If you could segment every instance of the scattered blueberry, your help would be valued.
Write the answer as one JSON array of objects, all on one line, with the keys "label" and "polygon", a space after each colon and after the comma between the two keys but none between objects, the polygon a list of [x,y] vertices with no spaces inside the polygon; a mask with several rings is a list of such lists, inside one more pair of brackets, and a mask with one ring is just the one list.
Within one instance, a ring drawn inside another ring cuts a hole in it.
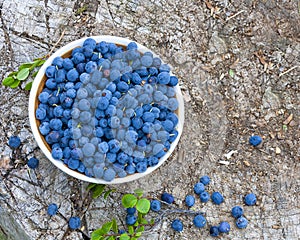
[{"label": "scattered blueberry", "polygon": [[14,149],[19,147],[21,143],[20,138],[17,136],[11,136],[9,139],[8,143],[11,148],[15,148]]},{"label": "scattered blueberry", "polygon": [[37,158],[33,157],[31,158],[27,161],[27,163],[28,167],[32,169],[33,169],[37,168],[39,164],[39,160]]},{"label": "scattered blueberry", "polygon": [[227,222],[221,222],[219,225],[218,229],[220,233],[228,233],[230,230],[230,224]]},{"label": "scattered blueberry", "polygon": [[195,184],[194,187],[194,191],[196,194],[200,194],[200,193],[205,191],[205,187],[203,183],[199,182]]},{"label": "scattered blueberry", "polygon": [[256,204],[257,198],[256,200],[256,195],[253,193],[249,193],[251,194],[247,194],[244,199],[245,204],[249,206],[252,206]]},{"label": "scattered blueberry", "polygon": [[200,178],[200,182],[205,185],[208,185],[210,183],[210,179],[209,176],[203,176]]},{"label": "scattered blueberry", "polygon": [[174,202],[174,198],[171,194],[167,193],[163,193],[161,196],[161,200],[169,204],[172,204]]},{"label": "scattered blueberry", "polygon": [[242,207],[238,206],[234,206],[236,207],[233,207],[231,213],[234,218],[238,218],[242,216],[244,212]]},{"label": "scattered blueberry", "polygon": [[58,206],[54,203],[53,203],[49,205],[47,209],[47,213],[51,216],[52,216],[56,214],[58,210]]},{"label": "scattered blueberry", "polygon": [[214,201],[212,202],[218,205],[220,205],[224,200],[223,195],[222,197],[221,193],[217,192],[213,192],[211,196],[211,200]]},{"label": "scattered blueberry", "polygon": [[210,235],[214,237],[220,236],[219,235],[219,228],[216,226],[211,226],[210,229]]},{"label": "scattered blueberry", "polygon": [[248,221],[245,217],[241,216],[243,217],[239,217],[236,221],[236,226],[240,229],[246,228],[248,224]]},{"label": "scattered blueberry", "polygon": [[190,195],[187,195],[185,199],[185,203],[188,207],[192,207],[195,203],[195,199],[194,196]]},{"label": "scattered blueberry", "polygon": [[171,226],[172,229],[178,232],[181,232],[183,229],[183,225],[181,220],[177,219],[176,219],[172,221]]},{"label": "scattered blueberry", "polygon": [[135,215],[127,214],[126,219],[126,224],[129,225],[134,225],[136,223],[137,219],[137,217]]},{"label": "scattered blueberry", "polygon": [[209,193],[205,191],[203,192],[201,192],[199,196],[201,201],[201,202],[205,203],[209,201],[210,197]]},{"label": "scattered blueberry", "polygon": [[255,136],[251,136],[249,139],[249,143],[253,146],[256,147],[257,146],[262,142],[262,138],[260,136],[256,135],[253,135]]},{"label": "scattered blueberry", "polygon": [[206,224],[206,219],[201,215],[196,215],[193,220],[193,224],[197,227],[199,228],[203,228]]},{"label": "scattered blueberry", "polygon": [[75,229],[79,229],[81,225],[81,221],[79,217],[71,217],[69,220],[68,226],[69,224],[70,229],[75,230]]},{"label": "scattered blueberry", "polygon": [[161,204],[160,201],[156,200],[151,200],[150,204],[150,208],[151,210],[157,212],[158,210],[159,212],[161,208]]},{"label": "scattered blueberry", "polygon": [[136,211],[136,208],[132,207],[134,208],[128,208],[126,209],[127,213],[127,214],[132,215],[134,215]]}]

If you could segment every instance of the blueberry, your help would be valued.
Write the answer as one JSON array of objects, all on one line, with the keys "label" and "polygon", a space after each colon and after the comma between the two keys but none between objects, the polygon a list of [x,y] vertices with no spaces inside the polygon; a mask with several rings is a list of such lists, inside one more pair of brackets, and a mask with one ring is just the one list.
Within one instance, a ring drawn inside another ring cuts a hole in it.
[{"label": "blueberry", "polygon": [[136,170],[138,173],[142,173],[146,171],[147,169],[147,163],[145,162],[138,162],[136,165]]},{"label": "blueberry", "polygon": [[49,205],[47,209],[47,213],[51,216],[55,215],[57,213],[58,209],[57,205],[54,203],[53,203]]},{"label": "blueberry", "polygon": [[138,47],[136,43],[134,42],[130,42],[127,46],[127,50],[137,49]]},{"label": "blueberry", "polygon": [[239,217],[236,221],[236,226],[240,229],[246,228],[248,224],[248,221],[245,217],[241,216],[243,217]]},{"label": "blueberry", "polygon": [[87,38],[83,43],[83,47],[88,46],[93,50],[96,48],[96,41],[92,38]]},{"label": "blueberry", "polygon": [[49,134],[50,130],[50,127],[49,122],[42,122],[40,126],[39,127],[40,133],[45,136],[45,135]]},{"label": "blueberry", "polygon": [[218,227],[219,232],[222,233],[228,233],[230,230],[230,224],[227,222],[221,222],[219,226]]},{"label": "blueberry", "polygon": [[172,221],[171,226],[172,229],[178,232],[181,232],[183,229],[183,225],[181,221],[182,220],[176,219]]},{"label": "blueberry", "polygon": [[70,158],[68,162],[68,167],[73,170],[75,170],[79,167],[80,163],[78,159],[76,159]]},{"label": "blueberry", "polygon": [[75,229],[79,229],[81,225],[81,221],[79,217],[71,217],[69,220],[68,226],[69,224],[70,229],[75,230]]},{"label": "blueberry", "polygon": [[11,148],[15,148],[14,149],[19,147],[21,143],[21,141],[19,137],[17,136],[11,136],[9,139],[8,143]]},{"label": "blueberry", "polygon": [[249,143],[253,146],[256,147],[257,146],[262,142],[262,138],[260,136],[256,135],[253,135],[255,136],[251,136],[249,139]]},{"label": "blueberry", "polygon": [[215,237],[219,236],[219,230],[217,226],[211,226],[210,229],[210,235],[214,237]]},{"label": "blueberry", "polygon": [[79,74],[75,68],[72,69],[68,71],[66,76],[68,81],[74,82],[79,78]]},{"label": "blueberry", "polygon": [[238,218],[242,216],[244,212],[242,207],[238,206],[236,206],[232,208],[231,213],[234,218]]},{"label": "blueberry", "polygon": [[206,219],[201,215],[196,215],[193,220],[193,223],[196,227],[201,228],[205,226],[206,224]]},{"label": "blueberry", "polygon": [[178,83],[178,78],[174,76],[172,76],[171,75],[170,80],[168,84],[170,86],[176,86]]},{"label": "blueberry", "polygon": [[36,117],[38,120],[42,120],[46,118],[46,114],[47,114],[46,110],[42,108],[38,108],[36,111]]},{"label": "blueberry", "polygon": [[111,181],[115,178],[116,174],[116,172],[111,168],[109,168],[105,170],[103,175],[103,179],[106,181]]},{"label": "blueberry", "polygon": [[223,196],[218,192],[213,192],[211,196],[211,198],[213,202],[214,203],[218,205],[220,205],[224,200]]},{"label": "blueberry", "polygon": [[132,208],[128,208],[126,209],[127,213],[127,214],[132,215],[134,215],[136,211],[136,208],[134,207]]},{"label": "blueberry", "polygon": [[53,61],[52,60],[52,65],[59,67],[57,68],[62,68],[63,66],[63,58],[61,57],[55,57]]},{"label": "blueberry", "polygon": [[89,63],[88,61],[85,67],[86,73],[90,73],[94,72],[97,68],[97,64],[93,61],[89,61]]},{"label": "blueberry", "polygon": [[66,57],[63,61],[63,67],[66,71],[71,70],[74,66],[74,65],[71,59],[67,58]]},{"label": "blueberry", "polygon": [[54,78],[56,70],[55,66],[48,66],[46,69],[45,73],[48,78]]},{"label": "blueberry", "polygon": [[203,183],[199,182],[195,184],[194,187],[194,191],[196,194],[200,194],[200,193],[205,191],[205,187]]},{"label": "blueberry", "polygon": [[47,92],[44,92],[40,93],[40,94],[38,98],[41,103],[47,103],[48,101],[49,95],[51,95]]},{"label": "blueberry", "polygon": [[194,196],[190,195],[187,195],[185,198],[185,203],[188,207],[192,207],[195,203],[195,199]]},{"label": "blueberry", "polygon": [[52,150],[52,157],[57,160],[59,160],[63,158],[63,152],[61,148],[57,147],[53,149]]},{"label": "blueberry", "polygon": [[249,193],[251,194],[247,194],[244,199],[245,204],[249,206],[252,206],[256,204],[257,198],[256,200],[256,195],[253,193]]},{"label": "blueberry", "polygon": [[199,196],[201,201],[201,202],[205,203],[209,201],[210,197],[209,193],[205,191],[203,192],[201,192]]},{"label": "blueberry", "polygon": [[126,219],[126,224],[129,225],[134,225],[136,223],[137,219],[137,217],[135,215],[127,214]]},{"label": "blueberry", "polygon": [[143,54],[145,55],[141,57],[141,64],[146,67],[150,67],[152,65],[153,61],[153,57],[148,55]]},{"label": "blueberry", "polygon": [[160,201],[156,200],[151,200],[150,204],[150,208],[151,210],[156,212],[160,211],[161,207],[161,205]]},{"label": "blueberry", "polygon": [[172,204],[174,202],[174,198],[171,194],[167,193],[163,193],[161,196],[161,200],[169,204]]},{"label": "blueberry", "polygon": [[32,169],[33,169],[37,168],[39,164],[39,160],[37,158],[31,157],[33,158],[30,158],[27,162],[28,167]]},{"label": "blueberry", "polygon": [[200,182],[204,184],[204,185],[208,185],[210,182],[210,180],[209,176],[203,176],[200,178]]}]

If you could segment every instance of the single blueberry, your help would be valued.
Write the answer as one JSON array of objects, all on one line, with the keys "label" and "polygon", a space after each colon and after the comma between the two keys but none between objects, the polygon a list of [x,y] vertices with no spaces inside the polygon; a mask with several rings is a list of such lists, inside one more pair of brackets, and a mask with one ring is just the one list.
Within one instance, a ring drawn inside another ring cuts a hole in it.
[{"label": "single blueberry", "polygon": [[81,224],[81,221],[79,217],[71,217],[69,220],[68,226],[69,224],[70,229],[74,230],[80,228]]},{"label": "single blueberry", "polygon": [[190,195],[187,195],[185,198],[185,203],[188,207],[192,207],[195,203],[195,199],[194,196]]},{"label": "single blueberry", "polygon": [[251,136],[249,139],[249,143],[253,146],[256,147],[257,146],[262,142],[262,138],[260,136],[256,135],[253,135],[255,136]]},{"label": "single blueberry", "polygon": [[219,236],[219,230],[217,226],[211,226],[210,229],[210,235],[214,237],[215,237]]},{"label": "single blueberry", "polygon": [[176,219],[172,221],[171,226],[172,229],[178,232],[181,232],[183,229],[183,225],[181,220],[177,219]]},{"label": "single blueberry", "polygon": [[213,192],[211,196],[211,198],[213,202],[214,203],[218,205],[220,205],[224,200],[223,195],[222,197],[221,193],[217,192]]},{"label": "single blueberry", "polygon": [[230,230],[230,224],[227,222],[221,222],[219,226],[218,227],[219,232],[224,233],[228,233]]},{"label": "single blueberry", "polygon": [[205,203],[209,201],[210,197],[209,193],[205,191],[203,192],[201,192],[199,196],[201,201],[201,202]]},{"label": "single blueberry", "polygon": [[39,160],[37,158],[31,157],[33,158],[30,158],[27,162],[28,167],[32,169],[33,169],[37,168],[39,164]]},{"label": "single blueberry", "polygon": [[200,178],[200,182],[204,184],[204,185],[208,185],[210,182],[210,180],[209,176],[203,176]]},{"label": "single blueberry", "polygon": [[57,205],[54,203],[53,203],[49,205],[47,209],[47,213],[51,216],[55,215],[57,213],[58,209]]},{"label": "single blueberry", "polygon": [[157,212],[158,210],[159,212],[161,208],[161,204],[160,201],[156,200],[151,200],[150,204],[150,208],[151,210]]},{"label": "single blueberry", "polygon": [[231,213],[234,218],[238,218],[242,216],[244,212],[242,207],[238,206],[236,206],[232,208]]},{"label": "single blueberry", "polygon": [[21,141],[19,137],[17,136],[11,136],[9,139],[8,143],[11,148],[15,148],[14,149],[19,147],[21,143]]},{"label": "single blueberry", "polygon": [[164,192],[161,196],[161,200],[169,204],[173,203],[174,201],[174,197],[170,194],[165,192],[165,194]]},{"label": "single blueberry", "polygon": [[253,193],[249,193],[251,194],[247,194],[244,199],[245,204],[249,206],[252,206],[256,204],[256,195]]},{"label": "single blueberry", "polygon": [[195,184],[194,187],[194,191],[196,194],[200,194],[200,193],[205,191],[205,187],[203,183],[199,182]]},{"label": "single blueberry", "polygon": [[137,219],[137,217],[135,215],[127,214],[126,219],[126,224],[129,225],[134,225],[136,223]]},{"label": "single blueberry", "polygon": [[236,226],[240,229],[246,228],[248,224],[248,221],[245,217],[241,216],[243,217],[239,217],[236,221]]},{"label": "single blueberry", "polygon": [[193,223],[196,227],[201,228],[205,226],[206,224],[206,219],[201,215],[196,215],[193,220]]}]

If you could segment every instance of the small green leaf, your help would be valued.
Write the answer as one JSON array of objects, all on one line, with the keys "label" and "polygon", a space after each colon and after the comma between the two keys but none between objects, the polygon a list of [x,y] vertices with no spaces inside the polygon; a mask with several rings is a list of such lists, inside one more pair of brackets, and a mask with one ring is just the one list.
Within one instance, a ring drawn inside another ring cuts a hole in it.
[{"label": "small green leaf", "polygon": [[120,235],[120,240],[130,240],[130,237],[126,234],[128,233],[122,233],[124,234]]},{"label": "small green leaf", "polygon": [[112,223],[112,228],[113,232],[118,233],[118,228],[117,223],[115,218],[113,218]]},{"label": "small green leaf", "polygon": [[25,80],[29,75],[30,71],[29,70],[31,69],[27,68],[24,68],[20,70],[17,75],[17,79],[21,81]]},{"label": "small green leaf", "polygon": [[100,238],[101,238],[103,234],[102,235],[101,229],[96,229],[96,230],[92,232],[91,236],[91,240],[100,240]]},{"label": "small green leaf", "polygon": [[155,222],[155,220],[153,219],[152,220],[151,218],[150,223],[152,226]]},{"label": "small green leaf", "polygon": [[143,196],[143,190],[141,189],[137,189],[135,190],[134,191],[134,192],[139,198]]},{"label": "small green leaf", "polygon": [[33,82],[28,82],[25,86],[25,90],[29,90],[27,91],[31,90]]},{"label": "small green leaf", "polygon": [[101,184],[102,185],[97,185],[93,191],[93,193],[92,198],[95,199],[99,197],[103,192],[106,186]]},{"label": "small green leaf", "polygon": [[128,232],[131,236],[132,234],[133,236],[134,230],[133,226],[128,226]]},{"label": "small green leaf", "polygon": [[149,213],[148,212],[150,209],[150,201],[148,199],[144,198],[140,199],[139,199],[136,206],[137,211],[143,214]]},{"label": "small green leaf", "polygon": [[94,188],[97,184],[95,183],[91,183],[87,186],[86,190],[88,191]]},{"label": "small green leaf", "polygon": [[137,240],[139,239],[135,237],[131,237],[130,240]]},{"label": "small green leaf", "polygon": [[36,76],[38,73],[38,71],[35,71],[32,75],[32,77],[36,77]]},{"label": "small green leaf", "polygon": [[139,232],[135,234],[136,237],[140,237],[142,234],[142,232]]},{"label": "small green leaf", "polygon": [[38,67],[43,65],[46,61],[47,60],[40,59],[40,60],[37,65]]},{"label": "small green leaf", "polygon": [[105,234],[106,234],[111,230],[113,222],[112,224],[112,222],[108,222],[104,224],[101,229],[104,235]]},{"label": "small green leaf", "polygon": [[14,78],[17,74],[17,72],[12,72],[7,76],[9,77],[13,76]]},{"label": "small green leaf", "polygon": [[15,81],[13,77],[9,77],[5,78],[2,82],[3,85],[5,86],[9,86]]},{"label": "small green leaf", "polygon": [[137,233],[145,231],[144,230],[144,226],[139,227],[136,231]]},{"label": "small green leaf", "polygon": [[148,222],[145,218],[141,218],[143,219],[140,219],[140,223],[143,224],[148,224]]},{"label": "small green leaf", "polygon": [[132,194],[125,194],[122,198],[122,205],[126,208],[130,208],[134,207],[137,202],[137,198]]},{"label": "small green leaf", "polygon": [[109,189],[109,190],[105,192],[104,196],[104,200],[105,198],[106,200],[109,195],[111,193],[116,191],[116,189]]},{"label": "small green leaf", "polygon": [[20,82],[19,80],[14,80],[14,81],[10,86],[11,88],[15,88],[19,86]]},{"label": "small green leaf", "polygon": [[235,74],[234,70],[230,69],[229,71],[229,75],[233,78]]},{"label": "small green leaf", "polygon": [[27,62],[29,63],[24,63],[20,65],[18,69],[19,71],[25,68],[29,68],[34,64],[32,63],[31,63]]},{"label": "small green leaf", "polygon": [[106,239],[109,240],[114,240],[116,238],[114,236],[110,236]]}]

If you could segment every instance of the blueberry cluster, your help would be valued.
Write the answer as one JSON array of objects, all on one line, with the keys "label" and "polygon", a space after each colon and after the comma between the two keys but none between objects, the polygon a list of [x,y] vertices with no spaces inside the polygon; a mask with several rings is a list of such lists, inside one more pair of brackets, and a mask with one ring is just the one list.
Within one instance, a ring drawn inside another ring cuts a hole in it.
[{"label": "blueberry cluster", "polygon": [[63,161],[69,168],[91,177],[101,178],[107,181],[112,181],[116,176],[121,178],[130,174],[146,172],[147,168],[157,165],[161,157],[165,155],[179,134],[176,128],[178,121],[176,113],[178,103],[174,86],[178,85],[178,79],[170,74],[170,67],[159,59],[150,52],[140,53],[136,43],[132,42],[125,47],[102,41],[98,43],[93,39],[89,38],[84,41],[83,46],[73,50],[71,58],[56,57],[46,71],[47,78],[44,88],[38,97],[39,103],[36,113],[36,117],[40,122],[39,130],[51,148],[52,158]]},{"label": "blueberry cluster", "polygon": [[[201,202],[206,203],[211,199],[214,204],[218,205],[224,202],[224,198],[221,193],[217,192],[213,192],[210,196],[206,190],[205,192],[205,188],[210,182],[210,178],[207,176],[203,176],[194,186],[194,193],[198,195]],[[231,211],[231,215],[235,218],[235,225],[240,229],[246,228],[248,224],[248,220],[243,216],[244,212],[243,208],[239,206],[234,206]],[[210,226],[209,231],[211,236],[216,237],[223,233],[229,233],[231,227],[229,223],[225,221],[221,221],[218,226]],[[203,228],[207,223],[206,218],[201,214],[195,214],[193,221],[193,225],[198,228]],[[175,231],[179,232],[183,231],[184,226],[181,220],[176,218],[171,223],[171,228]],[[249,206],[255,205],[256,201],[256,196],[252,193],[248,193],[244,198],[244,203]],[[174,202],[174,198],[172,194],[166,193],[161,194],[161,199],[164,203],[171,204]],[[161,211],[161,202],[157,200],[151,200],[151,204],[150,207],[152,211],[157,212]],[[187,195],[185,198],[185,203],[188,208],[194,207],[195,202],[195,197],[192,195]]]}]

